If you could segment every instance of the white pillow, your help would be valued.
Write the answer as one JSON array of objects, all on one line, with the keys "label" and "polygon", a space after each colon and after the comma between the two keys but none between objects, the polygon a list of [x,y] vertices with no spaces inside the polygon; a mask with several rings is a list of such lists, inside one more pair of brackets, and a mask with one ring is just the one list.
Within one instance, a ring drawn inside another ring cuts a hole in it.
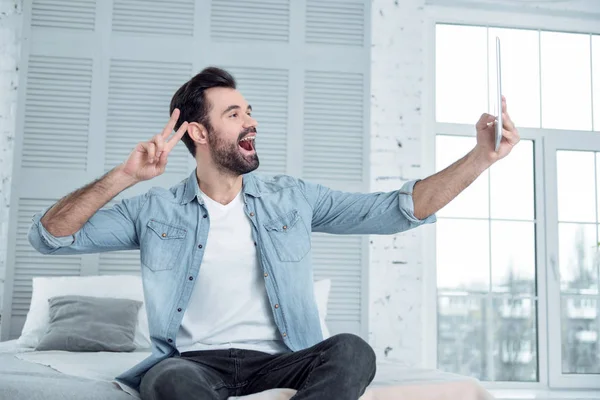
[{"label": "white pillow", "polygon": [[327,314],[328,302],[329,294],[331,286],[331,279],[323,279],[325,280],[315,281],[314,286],[315,297],[318,309],[323,337],[324,340],[330,337],[330,333],[327,326],[325,321]]},{"label": "white pillow", "polygon": [[[51,297],[69,295],[82,295],[96,297],[129,299],[144,302],[143,288],[141,276],[119,275],[104,275],[102,276],[75,276],[53,277],[34,277],[32,281],[32,294],[31,303],[21,335],[16,342],[22,347],[36,347],[49,326],[49,305],[48,301]],[[145,302],[139,311],[134,340],[135,348],[150,348],[150,341]]]}]

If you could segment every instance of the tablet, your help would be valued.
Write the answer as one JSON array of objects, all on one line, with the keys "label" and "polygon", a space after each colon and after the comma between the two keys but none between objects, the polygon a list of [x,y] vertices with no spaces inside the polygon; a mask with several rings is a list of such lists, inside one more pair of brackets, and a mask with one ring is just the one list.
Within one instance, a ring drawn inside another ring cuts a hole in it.
[{"label": "tablet", "polygon": [[497,116],[495,126],[495,151],[498,151],[502,138],[503,125],[502,110],[502,93],[501,66],[500,41],[499,37],[496,37],[496,76],[497,94],[496,98],[497,112]]}]

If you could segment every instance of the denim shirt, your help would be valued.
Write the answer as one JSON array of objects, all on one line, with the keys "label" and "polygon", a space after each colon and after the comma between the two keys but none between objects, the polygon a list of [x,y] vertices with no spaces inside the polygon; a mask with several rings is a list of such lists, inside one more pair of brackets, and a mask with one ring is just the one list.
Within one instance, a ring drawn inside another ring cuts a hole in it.
[{"label": "denim shirt", "polygon": [[[323,340],[313,288],[313,273],[311,261],[311,231],[334,234],[393,234],[437,221],[434,214],[420,221],[414,215],[412,192],[415,181],[406,182],[400,190],[367,194],[336,191],[320,185],[285,175],[270,177],[250,173],[243,176],[243,196],[245,212],[251,223],[260,266],[264,273],[266,290],[278,330],[285,345],[292,351],[308,348]],[[179,354],[175,341],[203,259],[210,225],[210,219],[199,191],[196,174],[194,170],[187,179],[169,189],[153,188],[141,195],[123,200],[114,207],[98,210],[81,229],[72,236],[54,237],[39,223],[48,208],[35,215],[27,237],[34,248],[44,254],[71,254],[140,249],[142,279],[151,340],[151,356],[115,378],[138,391],[142,376],[153,366],[164,359]]]}]

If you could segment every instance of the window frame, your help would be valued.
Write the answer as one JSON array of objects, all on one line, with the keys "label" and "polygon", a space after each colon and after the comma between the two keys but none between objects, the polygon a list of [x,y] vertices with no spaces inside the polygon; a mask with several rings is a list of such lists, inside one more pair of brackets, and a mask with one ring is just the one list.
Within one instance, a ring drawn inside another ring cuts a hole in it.
[{"label": "window frame", "polygon": [[[560,274],[558,247],[558,216],[557,181],[557,171],[556,154],[557,150],[575,150],[600,152],[600,136],[588,131],[580,132],[573,132],[556,131],[547,133],[545,140],[545,158],[547,179],[545,187],[546,191],[547,221],[549,227],[555,227],[547,232],[547,260],[548,270],[547,279],[548,305],[550,309],[561,310]],[[548,317],[548,330],[552,333],[549,337],[550,382],[552,387],[569,388],[579,388],[600,389],[600,374],[563,374],[562,369],[562,345],[561,312],[557,313],[550,313]],[[589,295],[573,295],[580,299],[589,297]],[[600,300],[600,293],[595,297]]]},{"label": "window frame", "polygon": [[[550,299],[560,299],[553,290],[551,272],[548,268],[547,236],[557,235],[558,226],[553,227],[548,218],[548,181],[550,177],[546,176],[549,162],[547,140],[551,143],[555,137],[569,138],[573,131],[519,127],[521,138],[534,140],[534,178],[536,185],[534,191],[536,231],[536,277],[538,352],[538,382],[482,382],[485,387],[492,390],[503,389],[524,389],[541,390],[549,388],[591,388],[600,387],[598,375],[573,376],[580,379],[566,379],[560,368],[560,346],[558,354],[559,364],[556,364],[556,351],[552,351],[556,345],[556,314],[547,311],[556,305]],[[493,10],[429,5],[425,8],[424,31],[424,70],[422,142],[422,160],[423,176],[429,176],[435,173],[435,139],[437,134],[466,136],[475,136],[475,125],[463,124],[441,123],[436,122],[435,96],[436,80],[435,48],[436,24],[453,24],[563,32],[591,34],[600,34],[600,28],[596,20],[583,14],[571,17],[536,14],[534,20],[531,13]],[[424,367],[437,368],[437,306],[436,252],[430,250],[436,248],[436,228],[433,224],[422,228],[423,242],[422,250],[424,291],[423,296],[423,309],[436,311],[424,313],[423,324],[424,338],[422,351]],[[577,133],[591,135],[590,130]],[[553,231],[548,233],[546,225]],[[594,386],[593,379],[599,382]],[[486,111],[485,104],[481,112]],[[560,315],[558,321],[560,327]]]}]

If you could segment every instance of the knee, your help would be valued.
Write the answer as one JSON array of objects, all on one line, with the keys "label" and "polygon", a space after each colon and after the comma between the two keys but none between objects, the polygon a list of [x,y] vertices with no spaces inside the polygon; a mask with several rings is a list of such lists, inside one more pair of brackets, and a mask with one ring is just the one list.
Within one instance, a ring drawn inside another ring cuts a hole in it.
[{"label": "knee", "polygon": [[167,358],[154,366],[143,376],[140,387],[140,394],[143,400],[156,400],[169,399],[175,391],[176,387],[181,380],[193,374],[193,367],[185,361],[178,358]]},{"label": "knee", "polygon": [[[372,379],[375,373],[376,365],[376,356],[374,351],[368,343],[360,337],[353,334],[345,333],[336,335],[331,338],[332,342],[332,356],[339,362],[342,367],[348,368],[354,371],[360,370],[366,375],[366,377]],[[362,367],[358,370],[356,366]]]}]

